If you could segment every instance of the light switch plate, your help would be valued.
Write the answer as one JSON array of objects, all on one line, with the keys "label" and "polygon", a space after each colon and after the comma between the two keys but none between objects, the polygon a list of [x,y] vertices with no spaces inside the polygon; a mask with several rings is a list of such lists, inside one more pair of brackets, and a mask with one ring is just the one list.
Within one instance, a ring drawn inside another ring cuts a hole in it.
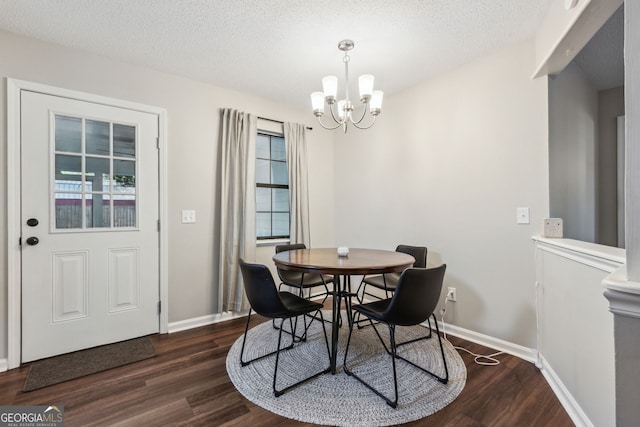
[{"label": "light switch plate", "polygon": [[543,237],[552,238],[563,238],[563,220],[560,218],[548,218],[544,220]]},{"label": "light switch plate", "polygon": [[527,207],[521,207],[517,208],[517,224],[528,224],[530,223],[529,214],[529,208]]},{"label": "light switch plate", "polygon": [[196,221],[196,215],[195,210],[182,210],[182,223],[184,224],[191,223],[195,223]]}]

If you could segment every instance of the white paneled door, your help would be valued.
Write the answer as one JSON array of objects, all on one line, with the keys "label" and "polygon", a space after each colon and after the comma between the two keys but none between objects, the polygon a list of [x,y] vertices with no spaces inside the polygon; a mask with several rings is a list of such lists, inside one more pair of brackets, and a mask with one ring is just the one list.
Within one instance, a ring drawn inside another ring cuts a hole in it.
[{"label": "white paneled door", "polygon": [[21,142],[22,352],[22,362],[30,361],[158,332],[159,324],[158,139],[158,115],[27,91],[21,91]]}]

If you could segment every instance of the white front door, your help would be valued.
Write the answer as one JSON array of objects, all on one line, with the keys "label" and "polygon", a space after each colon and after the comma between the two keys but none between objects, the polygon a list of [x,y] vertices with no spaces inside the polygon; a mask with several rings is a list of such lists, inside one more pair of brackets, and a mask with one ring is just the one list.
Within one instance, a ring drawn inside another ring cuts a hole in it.
[{"label": "white front door", "polygon": [[158,123],[158,115],[22,90],[21,95],[21,145],[22,343],[22,362],[29,361],[159,332],[159,292]]}]

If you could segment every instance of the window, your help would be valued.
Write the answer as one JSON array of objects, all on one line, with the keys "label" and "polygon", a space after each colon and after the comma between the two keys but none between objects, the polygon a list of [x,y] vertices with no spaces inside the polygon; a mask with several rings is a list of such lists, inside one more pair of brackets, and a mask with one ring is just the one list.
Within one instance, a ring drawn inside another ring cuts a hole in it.
[{"label": "window", "polygon": [[259,240],[283,238],[289,238],[290,223],[288,174],[286,160],[286,153],[284,137],[280,135],[274,135],[259,133],[257,138],[256,151],[256,235]]},{"label": "window", "polygon": [[52,170],[54,189],[52,193],[52,200],[55,230],[86,230],[136,227],[137,210],[136,205],[137,196],[136,181],[136,139],[137,131],[134,126],[71,116],[55,115],[54,166]]}]

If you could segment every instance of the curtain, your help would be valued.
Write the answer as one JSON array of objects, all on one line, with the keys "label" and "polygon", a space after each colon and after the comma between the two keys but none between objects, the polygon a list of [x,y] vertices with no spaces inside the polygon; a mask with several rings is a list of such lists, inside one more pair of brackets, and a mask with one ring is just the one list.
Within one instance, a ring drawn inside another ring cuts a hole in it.
[{"label": "curtain", "polygon": [[310,247],[309,207],[308,197],[307,155],[305,135],[305,126],[301,124],[289,123],[284,123],[284,135],[286,147],[286,156],[289,179],[290,207],[290,243],[303,243]]},{"label": "curtain", "polygon": [[227,311],[246,311],[249,307],[244,291],[238,260],[242,258],[249,262],[255,261],[256,234],[255,225],[255,152],[257,133],[257,116],[230,109],[221,110],[219,165],[220,201],[219,226],[219,271],[218,312]]}]

